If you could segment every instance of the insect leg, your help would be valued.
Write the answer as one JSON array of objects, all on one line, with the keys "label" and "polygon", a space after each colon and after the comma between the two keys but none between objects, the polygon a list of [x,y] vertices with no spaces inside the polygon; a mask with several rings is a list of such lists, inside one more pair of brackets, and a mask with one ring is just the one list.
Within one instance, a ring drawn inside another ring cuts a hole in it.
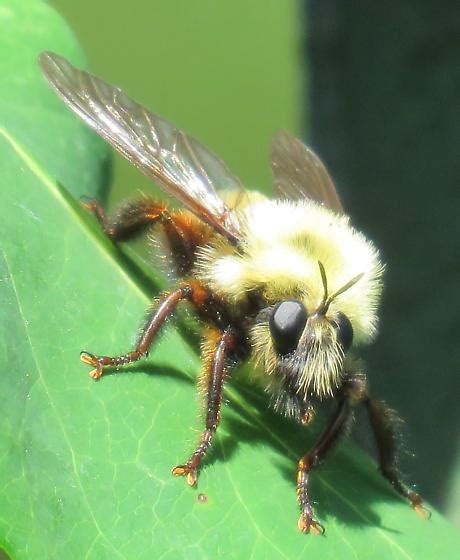
[{"label": "insect leg", "polygon": [[164,294],[160,297],[158,304],[154,311],[150,313],[141,332],[139,340],[134,350],[118,357],[96,356],[85,351],[81,352],[80,357],[83,362],[96,368],[90,372],[90,376],[97,380],[103,373],[104,367],[111,366],[118,367],[135,361],[146,355],[156,335],[166,320],[174,311],[180,301],[184,299],[191,299],[193,290],[189,285],[184,285],[170,293]]},{"label": "insect leg", "polygon": [[206,392],[206,412],[205,429],[202,433],[199,444],[187,462],[172,469],[173,476],[187,476],[187,483],[192,486],[196,484],[199,467],[204,456],[211,445],[212,438],[220,422],[224,383],[227,371],[227,363],[228,353],[235,347],[235,341],[232,330],[229,326],[216,339],[213,352],[206,352],[205,359],[209,356],[205,377],[207,381]]},{"label": "insect leg", "polygon": [[127,241],[135,238],[144,233],[147,228],[162,218],[165,213],[167,213],[167,209],[164,203],[145,197],[139,199],[123,203],[109,218],[99,202],[93,199],[85,200],[82,205],[89,211],[93,213],[99,222],[104,232],[112,241],[119,242]]},{"label": "insect leg", "polygon": [[84,202],[85,208],[93,213],[99,222],[105,234],[114,242],[124,242],[138,237],[158,222],[165,233],[178,274],[183,277],[189,274],[194,263],[196,248],[204,243],[209,235],[209,229],[198,220],[186,212],[175,211],[171,213],[163,203],[144,196],[137,200],[125,202],[108,218],[103,208],[96,200],[92,199]]},{"label": "insect leg", "polygon": [[384,403],[367,397],[364,402],[368,413],[369,419],[375,438],[377,444],[379,459],[379,467],[382,474],[392,485],[400,495],[409,500],[410,504],[419,515],[423,517],[429,517],[430,513],[424,506],[421,498],[419,494],[409,489],[400,479],[397,467],[397,445],[396,426],[399,420],[395,412]]},{"label": "insect leg", "polygon": [[335,412],[327,426],[312,449],[298,461],[297,474],[297,495],[301,513],[298,523],[298,527],[300,531],[307,533],[311,530],[317,534],[324,534],[324,527],[314,518],[313,509],[311,505],[308,493],[308,487],[311,470],[315,468],[324,458],[327,453],[337,442],[340,437],[346,430],[352,418],[351,406],[350,399],[344,395],[339,402],[338,406]]}]

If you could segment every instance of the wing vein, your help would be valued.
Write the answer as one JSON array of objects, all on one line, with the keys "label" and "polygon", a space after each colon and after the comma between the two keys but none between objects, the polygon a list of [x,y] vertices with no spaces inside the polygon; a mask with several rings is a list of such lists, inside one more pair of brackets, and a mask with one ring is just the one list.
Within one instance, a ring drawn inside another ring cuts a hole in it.
[{"label": "wing vein", "polygon": [[217,191],[220,186],[230,189],[241,190],[241,183],[229,171],[220,159],[197,141],[165,120],[129,98],[121,89],[111,85],[88,73],[74,67],[65,59],[53,53],[41,53],[40,63],[44,76],[62,99],[75,113],[144,174],[153,180],[171,196],[175,198],[233,244],[238,244],[241,237],[241,229],[236,213],[227,207]]}]

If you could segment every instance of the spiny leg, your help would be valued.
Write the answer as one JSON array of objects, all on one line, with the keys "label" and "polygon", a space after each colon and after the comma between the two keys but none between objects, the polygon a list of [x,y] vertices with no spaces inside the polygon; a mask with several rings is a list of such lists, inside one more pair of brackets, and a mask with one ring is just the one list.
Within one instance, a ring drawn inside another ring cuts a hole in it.
[{"label": "spiny leg", "polygon": [[213,353],[209,352],[209,361],[207,374],[206,399],[206,412],[205,429],[202,433],[199,443],[196,449],[185,464],[177,466],[171,470],[174,476],[187,476],[187,483],[192,486],[196,484],[199,469],[201,462],[207,451],[210,448],[213,436],[220,422],[224,383],[227,372],[228,353],[235,347],[235,339],[231,327],[227,327],[216,340]]},{"label": "spiny leg", "polygon": [[310,502],[308,488],[310,473],[324,458],[337,442],[340,437],[346,431],[352,417],[350,400],[346,395],[340,400],[337,408],[326,428],[320,436],[314,447],[298,461],[297,476],[297,495],[301,513],[298,523],[299,530],[307,534],[311,530],[317,534],[324,534],[324,528],[314,517],[313,509]]},{"label": "spiny leg", "polygon": [[191,299],[194,290],[188,285],[184,285],[170,293],[162,295],[155,310],[149,315],[141,332],[140,337],[135,349],[123,355],[114,357],[104,356],[96,356],[85,351],[81,352],[80,357],[84,363],[96,368],[90,372],[90,376],[96,379],[101,377],[105,367],[110,366],[118,367],[135,361],[146,355],[156,335],[166,320],[175,310],[179,302],[184,299]]},{"label": "spiny leg", "polygon": [[135,238],[144,233],[147,228],[158,221],[163,219],[167,212],[166,206],[161,202],[153,200],[146,197],[131,201],[125,202],[108,218],[99,202],[93,199],[84,200],[83,205],[87,210],[93,213],[99,222],[104,232],[112,241],[119,242],[127,241]]},{"label": "spiny leg", "polygon": [[170,213],[164,203],[145,196],[139,199],[123,203],[111,216],[107,217],[103,208],[96,200],[91,199],[83,203],[84,207],[95,215],[106,235],[114,242],[124,242],[138,237],[154,225],[159,224],[165,233],[179,276],[185,276],[189,274],[194,263],[197,246],[203,244],[209,235],[209,230],[198,220],[191,217],[189,213],[179,211]]},{"label": "spiny leg", "polygon": [[409,489],[401,480],[398,473],[397,464],[397,437],[395,428],[399,420],[395,412],[381,401],[375,400],[367,397],[364,402],[368,413],[369,419],[375,438],[377,444],[379,459],[379,467],[382,474],[392,485],[397,492],[406,499],[409,500],[410,504],[420,516],[426,518],[430,517],[430,513],[424,506],[421,498],[419,494]]}]

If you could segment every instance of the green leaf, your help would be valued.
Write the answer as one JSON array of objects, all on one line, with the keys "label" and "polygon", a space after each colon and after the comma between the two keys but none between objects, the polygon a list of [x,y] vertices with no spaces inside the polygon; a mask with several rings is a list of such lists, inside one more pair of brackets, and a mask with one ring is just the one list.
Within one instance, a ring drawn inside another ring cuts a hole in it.
[{"label": "green leaf", "polygon": [[109,177],[109,153],[102,141],[68,111],[63,111],[61,101],[49,93],[49,88],[38,70],[37,61],[39,53],[45,50],[55,50],[79,66],[83,65],[82,53],[67,25],[57,13],[46,4],[36,0],[0,0],[0,124],[14,136],[43,166],[54,177],[63,184],[76,196],[87,194],[104,194]]},{"label": "green leaf", "polygon": [[[68,113],[41,84],[30,61],[30,80],[43,100],[35,104],[26,127],[24,115],[0,121],[0,185],[2,196],[0,211],[0,393],[3,399],[0,420],[0,544],[14,559],[63,558],[111,559],[232,558],[410,559],[452,557],[460,542],[456,533],[435,511],[430,522],[421,521],[378,475],[372,461],[347,440],[322,468],[313,475],[312,494],[318,502],[317,513],[328,529],[325,538],[298,533],[296,526],[298,516],[294,477],[296,460],[313,443],[311,432],[273,415],[267,408],[266,398],[246,381],[235,379],[227,391],[228,402],[215,447],[199,480],[198,490],[188,488],[184,480],[172,478],[169,469],[189,456],[202,424],[197,414],[199,404],[193,382],[200,365],[196,353],[178,332],[169,327],[147,361],[94,383],[77,357],[81,350],[112,353],[128,350],[151,297],[131,268],[125,268],[123,256],[107,242],[58,182],[77,190],[79,174],[88,173],[86,180],[89,191],[104,159],[94,138],[68,119]],[[53,41],[63,24],[39,2],[10,2],[7,6],[36,8],[56,26]],[[55,135],[40,134],[37,122],[63,122],[58,142]],[[68,46],[54,47],[48,38],[34,48],[54,48],[76,60]],[[38,107],[48,108],[44,118]]]},{"label": "green leaf", "polygon": [[[116,352],[127,349],[149,300],[118,262],[117,254],[93,229],[87,219],[17,140],[2,129],[0,133],[1,160],[10,162],[1,173],[2,184],[15,184],[15,189],[7,191],[1,215],[3,233],[1,257],[2,361],[1,393],[5,402],[0,423],[1,491],[0,527],[1,543],[14,558],[163,558],[238,558],[255,557],[286,558],[306,554],[311,558],[428,558],[451,553],[459,543],[454,530],[435,513],[430,522],[421,521],[375,472],[374,464],[348,441],[313,478],[312,492],[318,501],[317,513],[327,526],[327,537],[305,536],[296,531],[297,510],[294,481],[295,461],[313,441],[308,431],[276,418],[267,409],[264,397],[244,384],[228,389],[229,406],[224,410],[224,419],[214,452],[198,483],[208,501],[200,503],[197,492],[170,475],[170,468],[185,459],[193,447],[199,426],[193,379],[200,364],[195,353],[172,329],[159,341],[149,361],[94,384],[77,358],[82,347],[97,352]],[[21,237],[15,233],[21,223]]]}]

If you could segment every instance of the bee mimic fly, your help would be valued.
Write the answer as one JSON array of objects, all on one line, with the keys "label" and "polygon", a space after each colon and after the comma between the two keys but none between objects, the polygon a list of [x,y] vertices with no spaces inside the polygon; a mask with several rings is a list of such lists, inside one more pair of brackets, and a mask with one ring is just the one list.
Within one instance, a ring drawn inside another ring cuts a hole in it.
[{"label": "bee mimic fly", "polygon": [[70,109],[147,176],[183,205],[182,210],[170,210],[166,204],[147,196],[125,203],[109,218],[96,200],[86,203],[111,241],[120,242],[160,230],[165,236],[180,282],[160,296],[149,315],[134,349],[123,355],[112,357],[81,352],[81,360],[92,367],[91,376],[97,380],[107,367],[119,367],[146,356],[159,330],[181,302],[189,302],[205,325],[199,386],[205,406],[205,426],[195,450],[187,461],[171,470],[174,476],[185,476],[190,485],[196,484],[201,464],[220,422],[224,387],[236,363],[250,360],[273,408],[305,425],[314,419],[314,407],[323,399],[335,399],[336,409],[313,448],[300,458],[297,465],[297,498],[300,509],[299,528],[303,533],[325,531],[314,514],[309,493],[310,474],[349,427],[355,405],[365,405],[379,451],[380,470],[395,488],[421,515],[426,512],[419,495],[402,483],[396,470],[394,414],[385,404],[368,396],[365,375],[353,356],[359,346],[370,342],[376,334],[377,310],[381,292],[383,266],[375,246],[350,224],[328,172],[318,157],[300,141],[282,130],[274,135],[270,154],[275,198],[269,199],[259,193],[244,190],[240,182],[211,151],[168,122],[130,99],[119,89],[71,65],[66,59],[47,51],[40,56],[40,66],[46,79]]}]

